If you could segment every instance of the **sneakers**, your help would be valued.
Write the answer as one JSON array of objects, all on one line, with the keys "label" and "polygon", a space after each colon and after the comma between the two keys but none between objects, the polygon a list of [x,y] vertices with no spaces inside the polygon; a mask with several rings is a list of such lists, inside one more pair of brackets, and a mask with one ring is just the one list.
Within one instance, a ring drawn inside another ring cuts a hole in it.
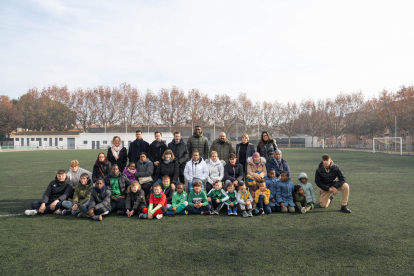
[{"label": "sneakers", "polygon": [[256,214],[257,216],[260,215],[264,214],[264,212],[263,208],[258,209],[258,212]]},{"label": "sneakers", "polygon": [[351,213],[351,210],[348,209],[347,205],[341,207],[341,211],[345,213]]},{"label": "sneakers", "polygon": [[235,216],[239,215],[237,213],[237,207],[234,207],[233,210],[233,215]]},{"label": "sneakers", "polygon": [[139,215],[140,220],[141,219],[147,219],[148,218],[148,214],[142,213]]},{"label": "sneakers", "polygon": [[57,209],[57,210],[53,212],[53,214],[60,215],[62,214],[62,210],[61,209]]},{"label": "sneakers", "polygon": [[331,204],[333,199],[333,196],[331,195],[329,200],[329,204]]},{"label": "sneakers", "polygon": [[167,211],[166,214],[167,216],[171,216],[175,214],[171,211]]},{"label": "sneakers", "polygon": [[29,216],[33,216],[37,214],[37,211],[35,210],[26,210],[25,213],[25,215]]},{"label": "sneakers", "polygon": [[188,213],[188,211],[186,210],[184,210],[180,212],[180,214],[185,215],[189,214]]},{"label": "sneakers", "polygon": [[253,210],[248,210],[247,213],[249,217],[252,217],[253,216],[252,211]]},{"label": "sneakers", "polygon": [[214,213],[215,215],[219,215],[219,210],[215,210]]},{"label": "sneakers", "polygon": [[209,211],[205,211],[200,214],[202,215],[207,215],[211,213]]},{"label": "sneakers", "polygon": [[306,211],[306,207],[302,207],[301,209],[301,213],[304,214],[305,214],[307,210]]},{"label": "sneakers", "polygon": [[62,215],[70,215],[72,211],[67,209],[62,211]]},{"label": "sneakers", "polygon": [[124,215],[127,213],[125,211],[119,210],[117,211],[117,215]]},{"label": "sneakers", "polygon": [[160,219],[164,216],[161,214],[160,214],[156,215],[157,220],[158,219]]},{"label": "sneakers", "polygon": [[234,215],[233,214],[232,209],[229,207],[228,210],[228,216]]},{"label": "sneakers", "polygon": [[217,210],[211,209],[210,209],[209,213],[211,214],[209,215],[214,215],[216,211]]},{"label": "sneakers", "polygon": [[102,221],[102,215],[95,215],[94,217],[93,215],[93,220]]},{"label": "sneakers", "polygon": [[78,214],[79,219],[80,218],[89,218],[89,216],[81,212]]},{"label": "sneakers", "polygon": [[244,217],[248,217],[249,216],[247,212],[244,210],[242,213],[243,218]]}]

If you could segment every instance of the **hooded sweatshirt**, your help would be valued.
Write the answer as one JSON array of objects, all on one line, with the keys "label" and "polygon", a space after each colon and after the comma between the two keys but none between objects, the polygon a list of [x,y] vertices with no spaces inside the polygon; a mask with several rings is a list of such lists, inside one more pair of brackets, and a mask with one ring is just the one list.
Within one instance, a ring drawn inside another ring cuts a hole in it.
[{"label": "hooded sweatshirt", "polygon": [[84,185],[80,183],[80,180],[78,185],[76,185],[73,197],[73,205],[77,204],[78,205],[82,205],[87,202],[90,198],[93,186],[93,184],[91,180],[89,179],[87,183]]},{"label": "hooded sweatshirt", "polygon": [[306,178],[307,181],[308,179],[307,174],[303,172],[301,173],[300,173],[298,178],[299,182],[299,185],[303,188],[304,192],[306,195],[306,199],[307,203],[314,202],[312,203],[316,203],[316,198],[314,189],[311,183],[308,182],[308,181],[304,184],[299,180],[302,178]]},{"label": "hooded sweatshirt", "polygon": [[63,182],[59,182],[56,175],[55,180],[54,180],[50,182],[42,198],[41,202],[47,204],[47,203],[51,203],[56,200],[62,201],[66,199],[72,194],[73,190],[73,189],[69,182],[68,178],[66,178]]}]

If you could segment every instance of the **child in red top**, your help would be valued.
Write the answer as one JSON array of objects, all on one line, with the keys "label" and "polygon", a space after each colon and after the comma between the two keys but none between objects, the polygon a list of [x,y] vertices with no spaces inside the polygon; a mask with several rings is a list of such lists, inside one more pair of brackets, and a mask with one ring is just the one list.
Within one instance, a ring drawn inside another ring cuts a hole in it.
[{"label": "child in red top", "polygon": [[161,219],[163,216],[163,214],[167,212],[167,208],[166,207],[167,203],[167,199],[166,195],[162,193],[162,188],[160,184],[155,184],[153,187],[153,194],[150,195],[149,203],[149,207],[148,208],[144,208],[142,213],[140,214],[139,218],[146,219],[146,218],[151,219],[155,216],[157,219]]}]

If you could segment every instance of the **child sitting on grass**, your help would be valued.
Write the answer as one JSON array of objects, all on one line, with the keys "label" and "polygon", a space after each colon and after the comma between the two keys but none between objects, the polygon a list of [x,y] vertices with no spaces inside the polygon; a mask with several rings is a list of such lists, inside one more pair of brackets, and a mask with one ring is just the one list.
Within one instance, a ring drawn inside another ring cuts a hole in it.
[{"label": "child sitting on grass", "polygon": [[125,207],[125,200],[127,192],[127,189],[130,184],[129,179],[124,174],[120,173],[118,164],[112,165],[110,174],[104,178],[105,185],[111,189],[111,212],[119,211],[117,213],[120,215],[124,215],[126,210]]},{"label": "child sitting on grass", "polygon": [[214,188],[210,190],[208,194],[207,195],[210,206],[211,207],[210,212],[211,215],[215,215],[213,214],[219,215],[219,213],[228,198],[227,194],[225,192],[222,188],[222,182],[219,180],[215,182],[214,181],[213,186]]},{"label": "child sitting on grass", "polygon": [[253,199],[246,186],[245,183],[240,183],[238,193],[236,194],[237,204],[238,202],[238,207],[242,212],[242,216],[245,217],[251,217],[253,216],[252,211],[252,205]]},{"label": "child sitting on grass", "polygon": [[305,192],[307,204],[312,208],[310,209],[314,209],[314,205],[316,202],[316,198],[314,189],[311,183],[308,182],[308,178],[306,174],[307,173],[301,172],[299,175],[298,180],[300,181],[299,185],[303,188],[304,194]]},{"label": "child sitting on grass", "polygon": [[294,213],[295,211],[295,205],[293,201],[293,197],[294,185],[290,179],[289,181],[289,172],[285,171],[284,171],[280,174],[281,178],[277,183],[276,190],[276,202],[277,206],[280,206],[281,210],[281,212],[285,213],[288,212]]},{"label": "child sitting on grass", "polygon": [[126,214],[128,217],[132,217],[134,215],[138,215],[142,213],[143,209],[147,207],[145,198],[145,194],[143,190],[142,191],[141,186],[137,180],[134,180],[128,188],[128,192],[127,194],[125,206],[126,206]]},{"label": "child sitting on grass", "polygon": [[57,214],[62,214],[62,202],[69,197],[73,193],[73,189],[68,179],[67,179],[65,170],[59,170],[54,180],[50,182],[43,196],[41,201],[32,202],[31,206],[32,210],[26,210],[24,215],[48,214],[52,213]]},{"label": "child sitting on grass", "polygon": [[310,210],[310,206],[307,206],[306,196],[304,193],[303,189],[300,185],[296,185],[294,188],[294,192],[293,196],[295,205],[296,205],[296,209],[302,213],[302,214],[306,213],[306,211]]},{"label": "child sitting on grass", "polygon": [[266,184],[264,179],[263,179],[259,181],[259,188],[260,189],[255,192],[255,200],[258,210],[256,213],[256,215],[266,214],[270,214],[271,213],[271,209],[269,205],[270,197],[270,190],[266,188]]},{"label": "child sitting on grass", "polygon": [[155,216],[158,220],[162,218],[164,213],[166,213],[167,209],[166,207],[167,203],[167,199],[166,195],[162,193],[162,189],[161,185],[157,183],[153,187],[153,193],[150,195],[149,204],[148,208],[144,208],[142,213],[139,216],[139,218],[144,219],[151,219]]},{"label": "child sitting on grass", "polygon": [[280,212],[281,210],[281,208],[276,205],[276,190],[277,182],[280,180],[276,177],[276,173],[275,169],[270,169],[268,172],[268,176],[265,180],[266,184],[266,186],[270,191],[270,200],[269,205],[271,209],[272,212],[276,212],[276,211]]},{"label": "child sitting on grass", "polygon": [[172,198],[174,193],[174,190],[170,182],[170,178],[168,175],[164,175],[162,178],[162,193],[165,194],[165,195],[167,199],[167,209],[171,206],[172,202]]},{"label": "child sitting on grass", "polygon": [[176,190],[173,194],[172,199],[172,203],[168,208],[166,215],[170,215],[181,214],[185,215],[188,213],[185,209],[188,204],[187,199],[187,194],[184,190],[184,186],[183,183],[178,183],[176,186]]},{"label": "child sitting on grass", "polygon": [[231,215],[237,216],[237,201],[235,189],[235,185],[233,183],[229,183],[227,186],[227,190],[226,195],[227,193],[228,198],[225,202],[225,203],[228,207],[228,213],[229,217]]},{"label": "child sitting on grass", "polygon": [[136,164],[132,162],[130,163],[129,163],[128,167],[124,168],[123,173],[123,174],[127,176],[128,180],[132,183],[132,182],[137,180],[136,173]]},{"label": "child sitting on grass", "polygon": [[102,220],[102,216],[110,213],[111,207],[111,192],[110,187],[105,186],[103,179],[99,179],[95,182],[95,186],[92,190],[91,195],[88,206],[79,206],[80,214],[79,212],[78,217],[83,218],[89,218],[100,221]]},{"label": "child sitting on grass", "polygon": [[207,197],[206,193],[202,190],[202,185],[201,181],[196,180],[193,184],[193,189],[190,191],[188,199],[188,205],[186,209],[189,213],[196,214],[206,215],[209,214],[210,206]]},{"label": "child sitting on grass", "polygon": [[66,200],[62,202],[62,206],[67,209],[62,211],[62,215],[67,215],[71,214],[74,215],[80,213],[79,206],[87,206],[89,203],[89,201],[93,187],[93,184],[90,178],[88,173],[82,173],[80,176],[79,184],[75,186],[75,190],[73,195],[73,199],[72,201],[68,200]]}]

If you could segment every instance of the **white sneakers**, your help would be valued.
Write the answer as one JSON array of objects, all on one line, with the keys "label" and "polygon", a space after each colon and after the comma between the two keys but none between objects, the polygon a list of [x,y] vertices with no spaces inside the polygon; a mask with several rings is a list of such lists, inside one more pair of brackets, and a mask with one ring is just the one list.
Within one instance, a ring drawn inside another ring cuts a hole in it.
[{"label": "white sneakers", "polygon": [[60,215],[62,215],[62,210],[61,209],[57,209],[53,214]]},{"label": "white sneakers", "polygon": [[26,210],[25,213],[25,215],[29,216],[33,216],[37,214],[37,211],[35,210]]},{"label": "white sneakers", "polygon": [[306,207],[302,207],[301,212],[303,214],[305,214],[307,210],[306,211]]},{"label": "white sneakers", "polygon": [[161,214],[160,214],[156,215],[157,220],[158,219],[160,219],[164,216]]}]

